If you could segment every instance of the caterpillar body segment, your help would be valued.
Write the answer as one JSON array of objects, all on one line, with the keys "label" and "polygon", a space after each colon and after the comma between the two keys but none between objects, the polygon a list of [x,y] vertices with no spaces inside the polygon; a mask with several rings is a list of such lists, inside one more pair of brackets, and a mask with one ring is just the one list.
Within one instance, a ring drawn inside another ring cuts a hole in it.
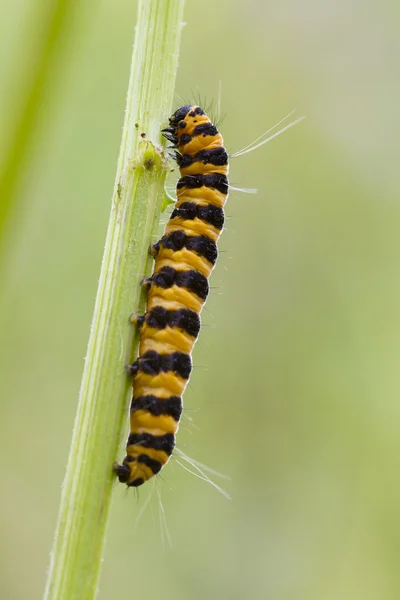
[{"label": "caterpillar body segment", "polygon": [[175,439],[182,411],[182,397],[192,370],[191,353],[200,329],[200,314],[209,291],[208,279],[218,257],[217,242],[224,224],[224,205],[228,195],[228,157],[221,134],[199,106],[183,106],[171,116],[168,127],[162,134],[172,143],[173,155],[180,169],[180,178],[177,184],[177,200],[163,236],[151,249],[155,262],[153,275],[144,282],[148,291],[145,315],[141,317],[136,316],[132,319],[140,329],[139,357],[131,369],[133,376],[133,393],[130,410],[130,432],[127,442],[126,455],[121,465],[113,465],[120,482],[135,487],[140,486],[160,471],[168,461],[175,447]]}]

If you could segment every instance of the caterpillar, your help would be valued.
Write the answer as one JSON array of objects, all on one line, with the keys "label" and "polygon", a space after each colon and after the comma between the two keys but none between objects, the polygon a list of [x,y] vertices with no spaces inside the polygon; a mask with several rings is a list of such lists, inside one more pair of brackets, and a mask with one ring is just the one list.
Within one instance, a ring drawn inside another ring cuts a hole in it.
[{"label": "caterpillar", "polygon": [[120,482],[137,488],[158,473],[170,458],[175,446],[175,439],[183,409],[182,396],[188,382],[192,368],[191,353],[200,329],[200,314],[209,292],[209,278],[218,257],[217,243],[224,224],[224,205],[228,196],[228,155],[223,145],[223,138],[201,107],[188,105],[180,108],[169,118],[169,126],[161,132],[172,143],[173,155],[180,169],[180,178],[177,183],[177,200],[163,236],[151,249],[155,262],[153,275],[144,281],[147,288],[146,313],[133,319],[139,328],[139,358],[130,366],[133,377],[133,391],[130,409],[130,431],[127,442],[126,455],[121,464],[116,463],[113,468]]}]

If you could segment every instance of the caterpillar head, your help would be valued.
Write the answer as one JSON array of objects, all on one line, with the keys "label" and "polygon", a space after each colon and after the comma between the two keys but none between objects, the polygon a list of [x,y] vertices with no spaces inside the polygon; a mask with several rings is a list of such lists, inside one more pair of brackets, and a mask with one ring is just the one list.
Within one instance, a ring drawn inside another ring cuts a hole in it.
[{"label": "caterpillar head", "polygon": [[179,108],[169,119],[170,127],[163,130],[162,129],[164,137],[173,143],[175,148],[176,147],[187,142],[192,133],[194,128],[198,125],[209,122],[208,118],[200,107],[187,105]]},{"label": "caterpillar head", "polygon": [[[163,134],[168,140],[172,142],[172,148],[177,148],[180,155],[186,154],[192,157],[202,150],[210,150],[223,147],[223,140],[216,127],[210,120],[200,106],[186,106],[179,108],[170,118],[170,127],[163,130]],[[173,157],[178,160],[179,165],[179,156],[175,154]]]}]

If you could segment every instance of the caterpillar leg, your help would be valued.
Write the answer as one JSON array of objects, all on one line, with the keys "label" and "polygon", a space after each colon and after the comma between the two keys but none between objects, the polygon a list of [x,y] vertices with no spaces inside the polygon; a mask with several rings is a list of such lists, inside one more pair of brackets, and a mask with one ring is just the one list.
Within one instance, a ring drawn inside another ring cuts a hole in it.
[{"label": "caterpillar leg", "polygon": [[135,376],[138,371],[138,360],[137,360],[132,363],[125,366],[126,371],[129,376]]},{"label": "caterpillar leg", "polygon": [[140,285],[148,290],[150,288],[152,281],[152,277],[143,277],[140,283]]},{"label": "caterpillar leg", "polygon": [[150,245],[149,248],[149,253],[154,259],[156,258],[159,251],[160,245],[160,240],[153,245]]},{"label": "caterpillar leg", "polygon": [[[129,319],[130,323],[135,326],[140,330],[145,320],[145,315],[139,315],[138,313],[134,312],[130,315]],[[151,278],[143,277],[140,283],[142,287],[146,288],[147,290],[150,288],[152,280]]]},{"label": "caterpillar leg", "polygon": [[143,325],[145,320],[145,316],[143,315],[139,315],[135,312],[130,315],[129,320],[132,325],[135,325],[140,331],[140,329]]},{"label": "caterpillar leg", "polygon": [[121,483],[125,483],[128,481],[130,474],[130,470],[128,466],[123,464],[122,465],[116,462],[114,462],[112,467],[113,471],[118,478]]}]

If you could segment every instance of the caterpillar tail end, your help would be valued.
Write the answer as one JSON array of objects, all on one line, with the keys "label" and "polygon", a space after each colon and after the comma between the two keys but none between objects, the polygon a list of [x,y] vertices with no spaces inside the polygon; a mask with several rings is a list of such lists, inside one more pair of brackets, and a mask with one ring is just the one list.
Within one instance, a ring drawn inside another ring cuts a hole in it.
[{"label": "caterpillar tail end", "polygon": [[120,483],[125,483],[129,487],[138,487],[145,482],[144,478],[138,477],[130,481],[131,477],[131,469],[125,464],[120,464],[117,462],[113,462],[113,471],[118,478]]}]

